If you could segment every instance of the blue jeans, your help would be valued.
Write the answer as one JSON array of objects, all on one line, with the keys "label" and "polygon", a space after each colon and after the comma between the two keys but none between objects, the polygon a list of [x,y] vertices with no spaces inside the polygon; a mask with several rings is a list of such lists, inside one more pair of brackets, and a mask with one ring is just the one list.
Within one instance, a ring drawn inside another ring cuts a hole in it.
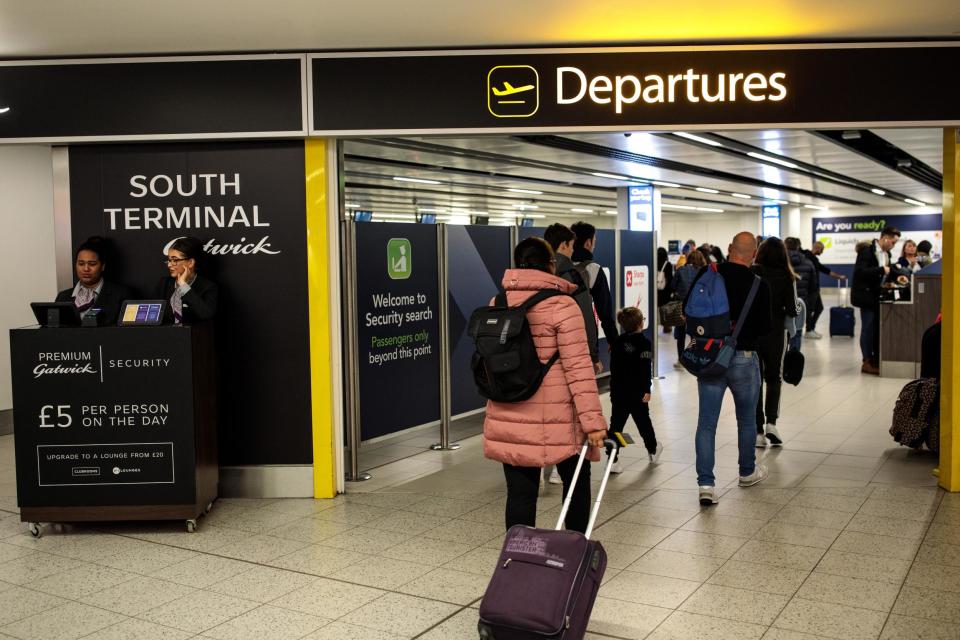
[{"label": "blue jeans", "polygon": [[860,307],[861,327],[860,346],[863,359],[876,366],[880,363],[878,361],[879,339],[878,331],[879,317],[879,313],[877,309]]},{"label": "blue jeans", "polygon": [[734,398],[738,428],[739,474],[746,477],[755,471],[756,411],[760,388],[759,360],[756,351],[746,355],[738,350],[726,373],[718,378],[698,380],[699,403],[699,414],[695,442],[698,485],[714,486],[715,443],[718,420],[725,391],[729,387]]}]

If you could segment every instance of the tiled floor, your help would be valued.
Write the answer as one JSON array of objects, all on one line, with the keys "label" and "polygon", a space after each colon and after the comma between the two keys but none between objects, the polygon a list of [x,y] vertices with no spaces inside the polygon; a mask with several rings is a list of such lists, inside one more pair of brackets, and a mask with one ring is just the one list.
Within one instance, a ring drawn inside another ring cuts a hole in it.
[{"label": "tiled floor", "polygon": [[[719,505],[704,510],[697,504],[692,464],[696,403],[694,380],[671,370],[656,385],[652,408],[658,435],[667,445],[662,464],[652,467],[638,448],[626,452],[627,470],[612,480],[596,534],[609,551],[609,567],[591,623],[589,638],[839,640],[886,638],[960,639],[960,498],[935,488],[933,456],[895,447],[887,433],[892,406],[903,381],[861,377],[852,340],[807,342],[807,375],[800,387],[785,390],[781,426],[787,446],[760,453],[772,472],[768,481],[751,489],[737,489],[732,406],[726,405],[718,438],[718,476],[724,491]],[[476,608],[501,545],[504,496],[499,466],[483,459],[478,439],[466,440],[459,452],[426,452],[375,470],[374,480],[356,485],[336,500],[221,500],[194,535],[183,532],[181,523],[112,524],[95,527],[50,527],[39,541],[28,536],[16,513],[12,435],[0,437],[0,638],[209,638],[218,640],[280,638],[323,640],[475,639]],[[547,485],[540,505],[543,525],[552,525],[559,509],[558,487]]]}]

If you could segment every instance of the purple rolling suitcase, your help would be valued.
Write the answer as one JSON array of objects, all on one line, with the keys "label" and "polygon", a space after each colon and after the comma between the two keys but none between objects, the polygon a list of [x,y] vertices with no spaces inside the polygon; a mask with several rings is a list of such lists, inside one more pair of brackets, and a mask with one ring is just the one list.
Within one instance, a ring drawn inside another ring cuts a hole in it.
[{"label": "purple rolling suitcase", "polygon": [[[586,534],[561,529],[572,497],[572,490],[565,501],[555,530],[516,525],[508,531],[497,565],[480,606],[478,630],[481,640],[581,640],[585,635],[589,619],[607,565],[607,555],[601,543],[588,539],[593,528],[615,456],[610,456],[589,522]],[[587,444],[582,449],[574,477],[575,485],[587,452]]]}]

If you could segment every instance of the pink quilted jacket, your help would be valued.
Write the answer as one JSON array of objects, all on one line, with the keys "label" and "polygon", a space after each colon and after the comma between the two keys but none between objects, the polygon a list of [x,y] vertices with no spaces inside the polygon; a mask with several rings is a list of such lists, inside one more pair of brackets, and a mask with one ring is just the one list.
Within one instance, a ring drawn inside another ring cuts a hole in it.
[{"label": "pink quilted jacket", "polygon": [[[579,453],[587,432],[607,430],[607,425],[603,416],[581,311],[572,297],[558,296],[543,301],[528,312],[527,316],[540,360],[545,363],[559,349],[560,357],[550,369],[536,393],[528,400],[518,403],[503,403],[488,401],[484,429],[484,455],[488,458],[516,466],[541,467],[557,463]],[[506,271],[502,283],[511,306],[519,305],[539,290],[552,289],[572,293],[576,287],[567,281],[553,275],[530,269],[511,269]],[[590,460],[599,460],[599,451],[593,448],[590,452]]]}]

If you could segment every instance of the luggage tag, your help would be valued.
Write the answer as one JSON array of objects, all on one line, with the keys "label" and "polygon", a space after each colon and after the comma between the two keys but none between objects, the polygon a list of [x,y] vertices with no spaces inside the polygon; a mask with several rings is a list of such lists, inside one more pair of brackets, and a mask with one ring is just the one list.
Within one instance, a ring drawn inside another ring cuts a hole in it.
[{"label": "luggage tag", "polygon": [[634,444],[635,442],[630,434],[622,432],[613,432],[610,436],[617,444],[621,448]]}]

